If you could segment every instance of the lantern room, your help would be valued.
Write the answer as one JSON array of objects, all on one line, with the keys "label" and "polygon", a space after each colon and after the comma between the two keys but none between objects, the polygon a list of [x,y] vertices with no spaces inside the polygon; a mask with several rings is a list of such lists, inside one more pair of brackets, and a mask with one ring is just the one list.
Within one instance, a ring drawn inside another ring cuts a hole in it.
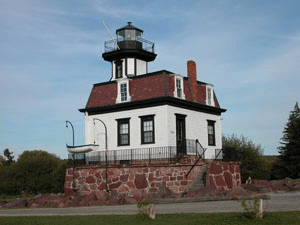
[{"label": "lantern room", "polygon": [[154,43],[143,39],[143,30],[140,29],[133,26],[130,21],[126,26],[116,30],[116,39],[105,42],[105,51],[102,55],[103,59],[112,63],[112,80],[116,80],[122,78],[128,78],[148,73],[148,62],[155,60],[156,56],[154,52]]}]

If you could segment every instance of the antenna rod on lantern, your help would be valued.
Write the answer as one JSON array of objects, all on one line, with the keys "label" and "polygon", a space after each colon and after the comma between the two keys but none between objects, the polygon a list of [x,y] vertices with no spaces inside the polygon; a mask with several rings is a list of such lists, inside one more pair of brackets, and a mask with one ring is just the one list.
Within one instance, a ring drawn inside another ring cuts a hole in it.
[{"label": "antenna rod on lantern", "polygon": [[103,18],[102,21],[102,22],[105,28],[109,34],[111,38],[117,47],[118,51],[120,49],[118,45],[116,40],[114,39],[112,34],[104,22]]}]

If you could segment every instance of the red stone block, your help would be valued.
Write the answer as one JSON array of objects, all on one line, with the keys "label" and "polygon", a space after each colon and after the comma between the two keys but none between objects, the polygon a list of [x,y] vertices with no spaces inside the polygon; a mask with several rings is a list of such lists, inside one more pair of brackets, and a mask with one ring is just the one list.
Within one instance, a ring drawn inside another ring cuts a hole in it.
[{"label": "red stone block", "polygon": [[125,182],[127,182],[129,177],[129,174],[125,175],[121,175],[120,177],[120,181]]},{"label": "red stone block", "polygon": [[215,163],[211,163],[210,166],[210,172],[209,170],[210,174],[215,174],[213,175],[220,174],[223,172],[222,169],[221,165],[219,165]]},{"label": "red stone block", "polygon": [[65,177],[65,181],[72,181],[73,180],[73,176],[68,175],[66,176]]},{"label": "red stone block", "polygon": [[164,176],[162,180],[165,181],[169,181],[169,176]]},{"label": "red stone block", "polygon": [[174,184],[176,186],[180,186],[180,184],[181,186],[180,181],[175,181]]},{"label": "red stone block", "polygon": [[119,177],[113,177],[112,180],[113,183],[117,182],[118,180],[119,182]]},{"label": "red stone block", "polygon": [[209,176],[208,182],[206,186],[208,187],[212,187],[213,189],[217,190],[217,187],[214,181],[213,176]]},{"label": "red stone block", "polygon": [[157,170],[158,169],[154,167],[150,167],[150,172],[153,172]]},{"label": "red stone block", "polygon": [[158,169],[155,174],[156,177],[159,177],[160,173],[160,171]]},{"label": "red stone block", "polygon": [[91,175],[96,173],[96,169],[94,168],[92,168],[88,170],[88,173]]},{"label": "red stone block", "polygon": [[172,181],[166,183],[167,187],[174,186],[174,182],[170,182]]},{"label": "red stone block", "polygon": [[96,182],[96,181],[94,177],[95,176],[90,176],[86,178],[86,183],[91,184]]},{"label": "red stone block", "polygon": [[188,183],[188,181],[181,181],[181,185],[187,185]]},{"label": "red stone block", "polygon": [[219,186],[225,186],[226,184],[224,180],[224,177],[221,175],[216,175],[215,177],[216,185]]},{"label": "red stone block", "polygon": [[225,171],[229,170],[229,165],[226,163],[222,163],[223,171]]},{"label": "red stone block", "polygon": [[95,177],[99,179],[102,179],[101,173],[98,171],[95,173]]},{"label": "red stone block", "polygon": [[149,173],[148,180],[149,182],[150,180],[150,182],[154,180],[154,176],[153,173]]},{"label": "red stone block", "polygon": [[133,182],[129,181],[128,180],[127,184],[130,189],[135,189],[135,186]]},{"label": "red stone block", "polygon": [[109,184],[109,189],[111,189],[111,190],[119,188],[121,184],[120,180],[119,182],[111,184]]},{"label": "red stone block", "polygon": [[108,169],[108,171],[107,171],[109,176],[113,176],[114,175],[114,171],[117,169]]},{"label": "red stone block", "polygon": [[240,173],[240,165],[235,165],[235,173]]},{"label": "red stone block", "polygon": [[133,181],[135,176],[135,174],[130,174],[129,177],[129,181]]},{"label": "red stone block", "polygon": [[220,186],[219,188],[218,186],[218,191],[224,191],[225,190],[224,186]]},{"label": "red stone block", "polygon": [[230,166],[229,164],[229,169],[230,173],[234,174],[234,169],[235,165],[231,164]]},{"label": "red stone block", "polygon": [[177,180],[179,181],[183,180],[183,176],[177,176]]},{"label": "red stone block", "polygon": [[143,173],[148,173],[148,168],[144,168],[143,171]]},{"label": "red stone block", "polygon": [[66,171],[66,175],[73,175],[73,169],[71,168],[67,168]]},{"label": "red stone block", "polygon": [[119,193],[125,193],[129,191],[129,188],[127,186],[123,185],[119,187],[118,190]]},{"label": "red stone block", "polygon": [[146,188],[148,187],[148,183],[144,174],[136,174],[134,182],[137,189],[141,189]]},{"label": "red stone block", "polygon": [[106,189],[106,183],[104,182],[102,182],[98,187],[99,190],[102,191]]},{"label": "red stone block", "polygon": [[233,182],[232,175],[228,172],[224,172],[224,176],[226,184],[229,189],[232,189],[233,187]]}]

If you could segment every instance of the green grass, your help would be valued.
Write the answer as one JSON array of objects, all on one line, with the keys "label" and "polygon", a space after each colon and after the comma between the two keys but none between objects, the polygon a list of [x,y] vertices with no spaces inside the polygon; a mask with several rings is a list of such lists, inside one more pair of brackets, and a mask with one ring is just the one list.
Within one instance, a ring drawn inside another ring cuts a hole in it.
[{"label": "green grass", "polygon": [[[19,198],[24,198],[24,196],[22,195],[13,195],[15,196],[9,195],[0,195],[0,200],[13,200]],[[29,194],[31,195],[27,195],[27,197],[32,197],[36,196],[33,194]]]},{"label": "green grass", "polygon": [[88,216],[54,216],[32,217],[0,217],[0,225],[15,225],[19,224],[38,225],[87,225],[98,225],[111,224],[109,225],[120,224],[145,225],[149,224],[154,225],[168,224],[173,225],[188,225],[199,224],[222,225],[226,224],[235,225],[245,224],[247,225],[256,224],[279,225],[285,224],[294,225],[299,225],[300,217],[300,211],[295,212],[273,212],[265,213],[265,218],[263,219],[251,220],[244,217],[242,213],[228,213],[206,214],[164,214],[156,215],[156,219],[154,220],[143,218],[137,215],[128,215],[124,216],[120,215],[110,215]]}]

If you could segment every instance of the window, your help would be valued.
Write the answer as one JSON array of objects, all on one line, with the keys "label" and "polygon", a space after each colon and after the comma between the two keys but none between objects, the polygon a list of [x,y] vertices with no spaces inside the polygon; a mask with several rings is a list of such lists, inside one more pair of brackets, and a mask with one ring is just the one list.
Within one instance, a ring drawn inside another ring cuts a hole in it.
[{"label": "window", "polygon": [[122,60],[119,60],[115,62],[116,66],[116,78],[122,78]]},{"label": "window", "polygon": [[118,124],[118,146],[130,145],[130,133],[129,118],[126,119],[119,119],[117,120]]},{"label": "window", "polygon": [[215,143],[215,121],[208,120],[207,123],[208,121],[208,144],[209,146],[213,146],[217,145]]},{"label": "window", "polygon": [[212,105],[212,89],[211,88],[207,88],[207,103],[208,105]]},{"label": "window", "polygon": [[178,98],[182,98],[182,88],[181,79],[178,79],[177,77],[176,82],[177,96]]},{"label": "window", "polygon": [[184,99],[185,99],[184,88],[184,80],[182,76],[178,74],[175,74],[174,77],[174,91],[173,96],[177,98]]},{"label": "window", "polygon": [[153,143],[155,142],[154,131],[154,115],[150,115],[148,116],[144,116],[140,117],[141,119],[141,143],[144,144]]},{"label": "window", "polygon": [[121,102],[126,101],[127,101],[127,83],[122,83],[121,85],[120,83],[120,88],[121,98]]}]

